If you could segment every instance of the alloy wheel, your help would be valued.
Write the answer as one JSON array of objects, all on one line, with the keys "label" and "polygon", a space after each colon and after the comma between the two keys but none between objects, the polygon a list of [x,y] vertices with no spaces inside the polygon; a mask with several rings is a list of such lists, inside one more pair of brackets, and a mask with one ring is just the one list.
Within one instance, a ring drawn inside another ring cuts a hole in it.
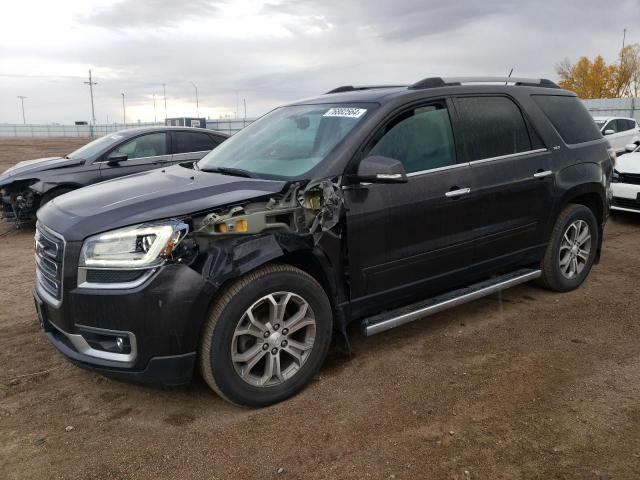
[{"label": "alloy wheel", "polygon": [[308,359],[314,345],[316,332],[316,322],[312,308],[301,296],[291,292],[276,292],[263,297],[251,305],[244,313],[237,325],[232,338],[231,355],[235,371],[243,381],[257,387],[269,387],[281,384],[295,376]]}]

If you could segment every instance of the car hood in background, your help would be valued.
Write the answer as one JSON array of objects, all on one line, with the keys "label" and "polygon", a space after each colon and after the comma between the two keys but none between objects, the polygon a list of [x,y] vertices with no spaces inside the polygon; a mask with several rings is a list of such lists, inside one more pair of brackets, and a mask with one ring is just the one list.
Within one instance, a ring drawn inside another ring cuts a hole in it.
[{"label": "car hood in background", "polygon": [[616,160],[615,170],[621,173],[640,174],[640,152],[636,152],[619,156]]},{"label": "car hood in background", "polygon": [[85,162],[82,160],[59,157],[49,157],[38,159],[23,161],[9,168],[0,175],[0,186],[19,179],[37,178],[37,173],[43,171],[80,165]]},{"label": "car hood in background", "polygon": [[56,198],[38,211],[38,219],[48,227],[61,234],[69,241],[78,241],[94,234],[129,225],[179,216],[248,200],[280,192],[287,183],[282,181],[255,179],[198,171],[177,165],[164,169],[158,169],[104,182],[74,191]]}]

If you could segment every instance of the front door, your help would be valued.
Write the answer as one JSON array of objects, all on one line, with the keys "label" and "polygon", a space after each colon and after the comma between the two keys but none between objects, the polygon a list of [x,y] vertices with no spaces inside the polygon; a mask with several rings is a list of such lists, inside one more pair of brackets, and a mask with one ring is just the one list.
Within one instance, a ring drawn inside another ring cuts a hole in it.
[{"label": "front door", "polygon": [[[164,132],[155,132],[141,135],[128,140],[124,142],[113,150],[107,153],[101,162],[100,167],[102,181],[106,180],[158,168],[164,165],[169,165],[171,160],[168,135]],[[108,156],[114,152],[127,155],[127,159],[112,166],[107,163]]]},{"label": "front door", "polygon": [[468,187],[471,180],[469,164],[458,164],[449,108],[445,100],[403,110],[387,124],[365,150],[364,155],[381,155],[401,160],[408,175],[408,184],[364,184],[350,186],[344,191],[347,210],[347,229],[352,306],[356,315],[376,311],[382,306],[398,305],[429,296],[437,291],[445,290],[459,281],[473,254],[473,244],[470,231],[469,202]]}]

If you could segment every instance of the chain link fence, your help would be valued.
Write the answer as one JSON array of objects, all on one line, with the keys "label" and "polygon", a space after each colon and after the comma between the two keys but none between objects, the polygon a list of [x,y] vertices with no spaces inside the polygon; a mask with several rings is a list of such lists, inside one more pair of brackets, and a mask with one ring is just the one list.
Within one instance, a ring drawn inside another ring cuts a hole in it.
[{"label": "chain link fence", "polygon": [[[146,123],[116,124],[90,125],[30,124],[0,124],[0,138],[37,137],[98,137],[121,130],[149,126],[163,126],[164,122],[150,122]],[[251,123],[254,119],[221,119],[219,120],[207,120],[207,128],[227,133],[232,135]]]}]

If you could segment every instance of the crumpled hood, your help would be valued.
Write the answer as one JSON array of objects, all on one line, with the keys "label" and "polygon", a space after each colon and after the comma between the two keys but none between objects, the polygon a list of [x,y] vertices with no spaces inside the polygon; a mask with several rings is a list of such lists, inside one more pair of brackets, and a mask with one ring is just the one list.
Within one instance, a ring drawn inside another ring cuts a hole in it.
[{"label": "crumpled hood", "polygon": [[621,173],[636,174],[640,174],[640,152],[635,153],[629,153],[618,157],[616,161],[616,165],[615,170]]},{"label": "crumpled hood", "polygon": [[19,179],[37,178],[37,173],[43,171],[59,168],[79,165],[83,163],[83,160],[74,159],[59,157],[49,157],[38,159],[23,161],[9,168],[0,175],[0,186]]},{"label": "crumpled hood", "polygon": [[78,241],[94,234],[129,225],[184,215],[280,192],[287,182],[246,178],[199,171],[177,165],[164,169],[154,170],[104,182],[68,193],[56,198],[37,212],[38,219],[48,227],[59,233],[69,241]]}]

